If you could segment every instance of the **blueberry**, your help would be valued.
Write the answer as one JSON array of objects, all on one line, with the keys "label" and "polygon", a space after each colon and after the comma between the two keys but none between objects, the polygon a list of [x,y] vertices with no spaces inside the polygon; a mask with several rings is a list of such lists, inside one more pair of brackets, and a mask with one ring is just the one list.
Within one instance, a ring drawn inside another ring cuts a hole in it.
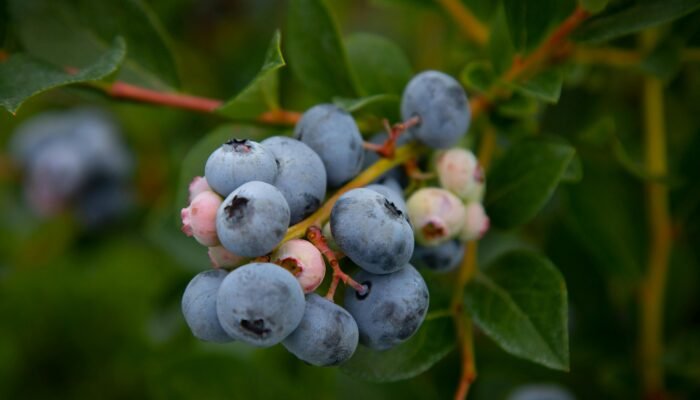
[{"label": "blueberry", "polygon": [[574,400],[574,396],[565,388],[556,384],[531,384],[529,385],[524,385],[517,388],[508,396],[507,400]]},{"label": "blueberry", "polygon": [[404,268],[391,274],[381,275],[375,275],[362,270],[352,278],[368,287],[368,292],[362,295],[349,287],[345,293],[345,307],[356,320],[360,335],[360,343],[373,349],[380,350],[385,350],[404,342],[416,332],[425,318],[429,304],[429,292],[424,280],[415,268],[408,263]]},{"label": "blueberry", "polygon": [[247,182],[256,181],[271,183],[275,181],[277,173],[277,166],[274,155],[257,142],[245,139],[231,139],[214,151],[209,157],[205,166],[205,177],[212,189],[223,196],[227,196],[237,188]]},{"label": "blueberry", "polygon": [[208,255],[211,263],[214,268],[232,267],[236,267],[244,264],[247,259],[231,252],[227,250],[222,246],[213,246],[208,248]]},{"label": "blueberry", "polygon": [[302,320],[297,329],[282,342],[283,346],[300,359],[315,366],[333,366],[341,364],[350,358],[356,349],[359,337],[357,324],[353,318],[346,310],[330,301],[312,292],[312,294],[307,295],[305,312]]},{"label": "blueberry", "polygon": [[425,71],[413,77],[404,90],[401,103],[401,113],[404,121],[417,115],[420,119],[420,123],[410,129],[411,134],[417,139],[429,146],[435,148],[447,148],[455,145],[466,132],[469,126],[470,118],[470,110],[466,95],[460,84],[453,77],[437,71]]},{"label": "blueberry", "polygon": [[441,186],[446,189],[454,193],[467,202],[482,200],[485,187],[483,170],[479,164],[477,158],[471,151],[459,148],[452,148],[439,154],[436,163],[436,169]]},{"label": "blueberry", "polygon": [[268,263],[250,263],[237,268],[226,277],[220,286],[217,297],[217,314],[222,327],[230,336],[247,343],[261,347],[271,346],[280,342],[295,330],[301,321],[304,314],[305,304],[304,294],[297,280],[286,270],[274,264]]},{"label": "blueberry", "polygon": [[439,244],[456,237],[461,231],[465,221],[466,211],[460,199],[450,192],[444,189],[430,187],[421,189],[413,193],[407,202],[408,212],[414,229],[416,240],[421,244],[430,246]]},{"label": "blueberry", "polygon": [[207,270],[196,275],[190,282],[185,290],[182,300],[182,310],[186,323],[190,328],[194,336],[201,340],[220,343],[233,341],[233,338],[226,333],[219,322],[217,311],[217,294],[222,282],[227,275],[227,272],[223,270]]},{"label": "blueberry", "polygon": [[223,202],[218,209],[216,217],[216,229],[221,244],[228,250],[238,255],[246,257],[256,257],[264,255],[272,251],[283,238],[289,225],[290,215],[289,208],[283,195],[278,189],[268,183],[253,181],[244,184],[232,192]]},{"label": "blueberry", "polygon": [[109,222],[116,220],[127,212],[129,208],[134,202],[132,190],[124,183],[119,180],[107,179],[100,179],[83,187],[78,195],[75,206],[75,212],[77,217],[83,225],[89,228],[98,228]]},{"label": "blueberry", "polygon": [[438,272],[448,272],[456,269],[459,265],[464,255],[465,248],[463,244],[456,240],[451,240],[436,246],[426,246],[416,245],[411,262],[414,265],[420,268],[426,268]]},{"label": "blueberry", "polygon": [[413,231],[405,213],[397,206],[384,196],[370,189],[361,188],[348,191],[342,195],[334,205],[331,212],[330,225],[334,241],[343,252],[354,262],[367,271],[378,274],[387,274],[401,269],[408,263],[413,252],[414,244]]},{"label": "blueberry", "polygon": [[216,216],[223,199],[217,194],[212,191],[205,190],[195,196],[192,200],[189,206],[181,210],[182,230],[188,236],[193,236],[201,244],[207,246],[217,246],[219,243],[216,227]]},{"label": "blueberry", "polygon": [[296,224],[316,211],[324,201],[326,190],[327,179],[325,167],[321,159],[312,149],[302,142],[291,138],[278,136],[267,139],[260,143],[275,156],[278,164],[278,173],[274,184],[282,193],[289,204],[291,215],[290,224]]},{"label": "blueberry", "polygon": [[50,143],[45,147],[38,149],[38,154],[34,154],[31,162],[27,167],[25,178],[25,190],[27,198],[33,209],[41,215],[51,215],[65,208],[74,201],[79,191],[88,181],[90,177],[89,166],[86,158],[69,142],[62,141]]},{"label": "blueberry", "polygon": [[313,107],[305,112],[295,127],[294,137],[307,145],[319,155],[325,166],[329,187],[338,187],[355,176],[361,171],[364,155],[361,135],[351,115],[345,111],[331,104],[321,104]]},{"label": "blueberry", "polygon": [[371,184],[366,186],[365,188],[372,190],[384,196],[398,208],[403,213],[408,216],[407,211],[406,203],[403,197],[403,192],[400,188],[400,185],[397,190],[396,184],[394,180],[389,179],[383,184]]},{"label": "blueberry", "polygon": [[481,203],[477,202],[471,202],[466,207],[465,220],[460,233],[459,237],[461,241],[465,242],[481,239],[488,230],[490,226],[490,221]]},{"label": "blueberry", "polygon": [[271,261],[290,271],[299,282],[305,293],[311,293],[321,284],[324,278],[326,269],[322,254],[313,244],[305,240],[299,239],[292,239],[282,244],[271,256]]}]

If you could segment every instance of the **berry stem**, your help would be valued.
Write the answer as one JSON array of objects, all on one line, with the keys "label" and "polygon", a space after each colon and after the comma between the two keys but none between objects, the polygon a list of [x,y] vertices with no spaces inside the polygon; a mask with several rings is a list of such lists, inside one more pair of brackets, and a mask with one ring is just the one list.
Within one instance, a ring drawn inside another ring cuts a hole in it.
[{"label": "berry stem", "polygon": [[337,190],[335,194],[328,199],[318,210],[304,220],[289,228],[285,237],[282,243],[292,239],[303,237],[310,227],[316,225],[322,225],[329,217],[333,206],[340,196],[350,190],[365,186],[395,166],[403,163],[409,159],[418,156],[424,151],[425,148],[416,143],[412,143],[398,148],[393,158],[383,158],[379,160],[366,169],[352,180]]},{"label": "berry stem", "polygon": [[[639,316],[640,330],[639,347],[641,366],[641,372],[645,398],[650,399],[665,399],[663,359],[663,335],[665,291],[672,245],[672,227],[669,209],[668,187],[659,182],[649,181],[646,185],[649,245],[648,264],[647,271],[641,282],[639,294]],[[652,174],[658,176],[666,176],[668,172],[663,82],[652,76],[645,76],[643,83],[642,94],[645,137],[645,159],[646,169]],[[645,50],[652,49],[658,38],[657,31],[647,31],[642,37],[642,44]]]},{"label": "berry stem", "polygon": [[486,26],[474,16],[470,9],[460,0],[437,0],[438,2],[453,19],[457,24],[463,35],[478,45],[483,47],[487,44],[489,36],[489,32]]},{"label": "berry stem", "polygon": [[388,134],[388,137],[382,145],[372,143],[364,142],[363,147],[368,150],[374,151],[384,158],[391,158],[394,156],[396,148],[396,143],[400,135],[412,127],[420,124],[420,117],[414,116],[403,122],[397,123],[391,126],[386,118],[383,121],[384,127]]},{"label": "berry stem", "polygon": [[481,115],[491,107],[493,101],[498,98],[508,98],[513,90],[507,88],[507,84],[520,82],[533,76],[539,71],[541,67],[555,60],[559,61],[573,54],[571,46],[567,46],[569,37],[573,31],[578,28],[591,14],[579,6],[552,32],[542,44],[527,56],[523,58],[515,57],[511,66],[486,92],[473,98],[470,102],[470,107],[473,119]]},{"label": "berry stem", "polygon": [[[211,114],[215,114],[218,108],[223,105],[223,101],[219,100],[186,94],[173,92],[164,92],[142,87],[121,81],[117,81],[111,84],[97,83],[89,83],[91,87],[95,88],[116,99],[122,99],[164,106]],[[297,112],[279,109],[275,109],[263,113],[258,116],[256,121],[264,124],[293,126],[300,119],[301,114]]]},{"label": "berry stem", "polygon": [[363,285],[356,282],[348,275],[343,272],[334,253],[329,247],[326,240],[319,227],[314,225],[309,227],[307,231],[307,238],[323,255],[333,270],[333,275],[331,284],[326,296],[327,300],[334,301],[334,295],[340,280],[351,287],[361,294],[365,293],[367,288]]}]

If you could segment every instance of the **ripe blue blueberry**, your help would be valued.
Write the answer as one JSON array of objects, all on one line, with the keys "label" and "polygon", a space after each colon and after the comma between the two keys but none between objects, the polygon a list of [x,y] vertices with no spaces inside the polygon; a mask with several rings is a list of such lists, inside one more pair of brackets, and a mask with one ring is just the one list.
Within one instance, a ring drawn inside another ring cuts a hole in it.
[{"label": "ripe blue blueberry", "polygon": [[400,270],[391,274],[381,275],[375,275],[361,270],[353,278],[368,288],[367,293],[361,294],[350,288],[346,289],[344,306],[354,318],[359,328],[360,343],[375,350],[385,350],[395,346],[408,339],[418,330],[426,315],[429,304],[429,294],[428,289],[421,275],[412,265],[408,264]]},{"label": "ripe blue blueberry", "polygon": [[77,198],[75,210],[76,216],[84,226],[92,228],[97,228],[106,223],[114,220],[126,213],[134,201],[133,194],[129,188],[121,181],[113,179],[105,179],[83,188]]},{"label": "ripe blue blueberry", "polygon": [[192,279],[185,290],[182,300],[182,311],[186,322],[195,337],[204,341],[223,343],[233,341],[233,338],[224,331],[219,321],[217,313],[217,294],[222,282],[227,275],[226,270],[212,269],[200,273]]},{"label": "ripe blue blueberry", "polygon": [[330,225],[333,238],[338,247],[357,265],[370,272],[378,274],[387,274],[403,268],[410,260],[414,247],[414,240],[413,231],[405,213],[397,206],[384,196],[370,189],[361,188],[348,191],[341,196],[335,204],[331,212]]},{"label": "ripe blue blueberry", "polygon": [[404,121],[417,115],[420,119],[420,124],[409,129],[413,136],[428,146],[435,148],[447,148],[455,145],[466,132],[469,126],[470,118],[470,110],[466,95],[460,84],[453,77],[437,71],[425,71],[413,77],[404,90],[401,105],[401,113]]},{"label": "ripe blue blueberry", "polygon": [[254,181],[274,183],[277,173],[277,166],[274,155],[257,142],[245,139],[231,139],[215,150],[209,157],[205,166],[205,177],[210,187],[216,192],[223,196],[227,196],[237,188],[247,182]]},{"label": "ripe blue blueberry", "polygon": [[574,400],[574,396],[565,388],[556,384],[531,384],[529,385],[524,385],[517,388],[507,397],[507,400]]},{"label": "ripe blue blueberry", "polygon": [[465,246],[457,240],[451,240],[436,246],[426,246],[416,245],[411,262],[416,267],[429,269],[438,272],[448,272],[453,270],[458,267],[464,255]]},{"label": "ripe blue blueberry", "polygon": [[378,183],[367,185],[365,188],[372,190],[384,196],[391,202],[403,213],[408,216],[407,211],[406,203],[403,197],[403,192],[399,186],[397,190],[395,181],[391,179],[387,179],[386,183],[380,184],[376,184]]},{"label": "ripe blue blueberry", "polygon": [[327,177],[325,168],[321,159],[312,149],[302,142],[286,137],[276,136],[267,139],[260,143],[275,156],[278,166],[278,172],[274,184],[282,193],[289,204],[291,216],[290,224],[295,224],[312,214],[323,202],[326,192]]},{"label": "ripe blue blueberry", "polygon": [[244,257],[257,257],[269,253],[283,238],[289,225],[290,217],[289,207],[282,193],[276,188],[268,183],[253,181],[244,184],[232,192],[219,207],[216,217],[216,231],[222,246],[231,252]]},{"label": "ripe blue blueberry", "polygon": [[350,358],[356,349],[359,337],[358,328],[354,319],[346,310],[330,301],[312,292],[312,294],[307,295],[305,312],[302,320],[298,327],[282,343],[285,348],[303,361],[316,366],[332,366],[341,364]]},{"label": "ripe blue blueberry", "polygon": [[305,306],[304,294],[298,282],[290,272],[274,264],[268,263],[250,263],[233,270],[222,282],[217,295],[217,314],[223,330],[232,337],[255,346],[266,347],[279,343],[295,330],[301,321],[304,314]]},{"label": "ripe blue blueberry", "polygon": [[332,187],[338,187],[359,173],[363,164],[364,152],[361,135],[351,115],[345,111],[331,104],[321,104],[313,107],[305,112],[295,127],[294,137],[307,145],[319,155],[323,162],[327,173],[328,185]]}]

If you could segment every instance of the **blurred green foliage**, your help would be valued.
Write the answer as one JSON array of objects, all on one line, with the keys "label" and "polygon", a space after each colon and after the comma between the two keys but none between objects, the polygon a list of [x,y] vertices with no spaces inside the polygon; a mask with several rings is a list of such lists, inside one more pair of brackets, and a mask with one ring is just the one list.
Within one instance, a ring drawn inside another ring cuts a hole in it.
[{"label": "blurred green foliage", "polygon": [[[57,65],[86,67],[117,34],[125,38],[127,54],[118,78],[156,88],[175,87],[185,92],[230,101],[230,108],[211,115],[113,100],[90,87],[71,86],[29,99],[15,115],[0,112],[0,398],[320,398],[447,398],[453,395],[460,368],[459,352],[451,351],[428,371],[401,383],[370,383],[356,377],[393,381],[406,371],[389,371],[396,362],[416,373],[426,370],[423,356],[448,353],[454,340],[438,316],[419,334],[415,360],[401,352],[378,361],[366,353],[342,370],[307,367],[279,346],[261,351],[239,344],[210,346],[192,338],[181,316],[178,302],[190,277],[209,266],[205,249],[180,233],[178,217],[191,176],[203,173],[203,157],[233,130],[258,139],[288,130],[260,125],[221,125],[226,116],[239,122],[278,105],[299,112],[320,101],[334,101],[352,110],[371,132],[381,116],[397,119],[398,94],[414,70],[437,69],[461,78],[471,97],[487,91],[520,53],[532,51],[577,5],[572,1],[514,1],[462,0],[490,30],[490,41],[483,49],[464,38],[451,14],[430,0],[304,1],[151,0],[85,1],[0,0],[0,49],[8,54],[23,53]],[[472,125],[467,144],[473,147],[486,127],[495,129],[497,146],[486,204],[497,226],[480,242],[479,265],[486,268],[474,284],[486,293],[497,284],[521,294],[541,286],[561,288],[558,269],[566,283],[563,300],[540,305],[554,320],[506,330],[515,337],[531,328],[540,334],[538,345],[551,339],[570,350],[566,356],[553,347],[548,363],[571,372],[559,372],[509,355],[505,350],[537,361],[526,339],[509,348],[493,332],[503,328],[477,322],[476,349],[478,377],[469,398],[500,399],[524,383],[558,382],[580,398],[640,398],[637,291],[647,265],[649,243],[644,184],[657,180],[669,185],[674,236],[664,317],[666,382],[669,392],[682,399],[700,398],[700,185],[700,60],[699,1],[584,0],[581,5],[597,14],[580,29],[577,39],[637,54],[640,50],[634,32],[656,26],[659,38],[655,47],[621,68],[611,56],[594,62],[576,58],[512,88],[515,94]],[[124,219],[96,231],[83,231],[68,214],[43,221],[32,214],[23,198],[21,172],[11,167],[6,149],[14,127],[45,110],[66,109],[86,102],[113,111],[136,158],[137,207]],[[640,87],[649,74],[663,80],[669,164],[669,176],[651,176],[644,168],[643,120]],[[550,272],[531,282],[501,272],[502,259],[537,251],[548,256],[534,267]],[[431,313],[446,309],[454,277],[426,274],[431,291]],[[504,311],[538,313],[538,303],[525,297],[501,296]],[[0,98],[10,97],[8,76],[8,62],[0,64]],[[467,300],[476,316],[483,297],[471,293]],[[276,30],[281,29],[281,51]]]}]

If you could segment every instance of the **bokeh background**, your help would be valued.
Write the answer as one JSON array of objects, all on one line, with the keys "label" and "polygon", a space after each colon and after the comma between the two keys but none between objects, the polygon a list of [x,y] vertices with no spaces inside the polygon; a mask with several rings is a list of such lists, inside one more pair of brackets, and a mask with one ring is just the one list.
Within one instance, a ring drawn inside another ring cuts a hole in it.
[{"label": "bokeh background", "polygon": [[[209,266],[204,249],[180,232],[178,217],[184,194],[180,179],[182,160],[204,135],[224,122],[220,117],[114,100],[82,87],[50,91],[27,102],[15,116],[1,110],[0,116],[0,399],[67,398],[204,398],[209,399],[262,398],[317,399],[451,398],[459,377],[459,355],[453,351],[429,371],[410,380],[393,383],[369,383],[348,376],[337,369],[308,367],[278,346],[260,351],[241,344],[213,345],[195,341],[185,325],[179,306],[182,292],[193,275]],[[534,221],[514,231],[491,231],[483,240],[479,258],[483,263],[508,248],[541,248],[564,274],[569,292],[571,372],[558,372],[509,356],[481,333],[476,338],[478,378],[470,399],[501,399],[522,384],[557,383],[581,399],[639,397],[637,345],[638,331],[636,292],[646,262],[648,243],[643,177],[633,169],[643,158],[640,81],[655,65],[617,66],[591,60],[569,65],[560,100],[556,105],[536,105],[535,112],[523,119],[494,112],[490,117],[503,144],[523,136],[545,133],[561,137],[576,147],[584,176],[579,182],[561,185],[553,198]],[[41,219],[30,210],[22,193],[23,171],[14,165],[7,149],[16,126],[45,111],[68,110],[88,103],[113,113],[134,159],[132,208],[118,220],[88,230],[67,213]],[[700,59],[675,53],[661,58],[664,78],[674,242],[665,311],[667,386],[679,398],[700,398],[700,257],[700,134]],[[286,1],[152,0],[148,2],[172,39],[184,91],[223,100],[242,89],[257,74],[274,31],[285,26]],[[366,31],[390,38],[403,49],[415,71],[438,69],[457,77],[478,54],[446,11],[432,1],[338,1],[327,2],[344,35]],[[700,15],[694,13],[661,28],[665,38],[685,49],[700,48]],[[300,84],[288,68],[281,69],[281,101],[285,108],[302,111],[317,102]],[[499,2],[465,1],[482,21],[490,21]],[[636,37],[630,36],[615,41],[616,46],[635,49]],[[606,139],[612,132],[618,140],[616,148]],[[629,2],[618,1],[609,7],[620,7]],[[286,130],[268,129],[265,136]],[[431,277],[438,283],[451,277]]]}]

